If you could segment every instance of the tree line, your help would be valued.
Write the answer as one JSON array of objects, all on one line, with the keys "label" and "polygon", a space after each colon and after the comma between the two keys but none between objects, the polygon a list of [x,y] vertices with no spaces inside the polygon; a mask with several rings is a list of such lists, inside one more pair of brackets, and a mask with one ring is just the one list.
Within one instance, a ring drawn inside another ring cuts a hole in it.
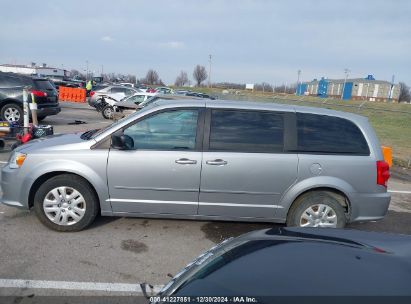
[{"label": "tree line", "polygon": [[[157,71],[153,69],[149,69],[147,72],[145,77],[138,79],[133,75],[129,74],[111,73],[101,74],[101,77],[103,77],[103,81],[114,82],[127,82],[136,84],[157,85],[165,86]],[[208,74],[205,67],[198,64],[194,69],[193,73],[193,77],[196,82],[196,86],[201,86],[204,81],[208,78]],[[182,70],[175,80],[175,85],[180,87],[190,85],[190,81],[186,72]],[[83,80],[86,80],[87,76],[77,70],[74,69],[70,71],[71,77]]]},{"label": "tree line", "polygon": [[[109,82],[126,82],[136,84],[156,85],[163,86],[165,85],[157,71],[153,69],[149,69],[145,77],[138,79],[134,75],[128,74],[112,73],[102,74],[103,80]],[[291,94],[295,93],[296,88],[295,84],[287,86],[286,84],[275,86],[265,82],[254,85],[254,91],[281,93],[286,93]],[[203,82],[209,77],[205,67],[201,65],[196,65],[193,71],[192,75],[195,82],[198,87],[202,86]],[[409,86],[403,82],[399,82],[400,89],[399,102],[411,102],[411,90]],[[175,80],[174,85],[178,87],[182,87],[191,85],[191,82],[186,71],[181,71]],[[225,82],[221,82],[219,83],[214,83],[212,87],[241,90],[245,89],[245,84]],[[70,71],[71,77],[75,77],[79,79],[85,80],[87,76],[74,69]]]}]

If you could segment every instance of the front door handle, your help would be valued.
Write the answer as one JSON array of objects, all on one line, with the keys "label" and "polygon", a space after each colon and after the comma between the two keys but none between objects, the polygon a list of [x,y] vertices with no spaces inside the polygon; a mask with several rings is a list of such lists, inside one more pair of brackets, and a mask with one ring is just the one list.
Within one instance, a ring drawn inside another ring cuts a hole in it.
[{"label": "front door handle", "polygon": [[191,160],[186,158],[182,158],[177,160],[176,159],[175,163],[180,164],[197,164],[197,161],[195,160]]},{"label": "front door handle", "polygon": [[211,165],[215,165],[222,166],[227,164],[228,162],[224,160],[220,159],[216,159],[214,160],[210,160],[206,161],[206,164]]}]

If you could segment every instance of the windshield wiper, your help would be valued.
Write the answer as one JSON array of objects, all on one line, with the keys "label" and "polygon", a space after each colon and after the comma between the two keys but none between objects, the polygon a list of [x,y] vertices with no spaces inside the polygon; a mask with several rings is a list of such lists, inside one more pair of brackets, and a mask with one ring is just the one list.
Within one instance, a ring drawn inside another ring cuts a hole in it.
[{"label": "windshield wiper", "polygon": [[80,137],[81,139],[86,140],[90,139],[99,129],[92,129],[94,130],[90,130],[83,133]]}]

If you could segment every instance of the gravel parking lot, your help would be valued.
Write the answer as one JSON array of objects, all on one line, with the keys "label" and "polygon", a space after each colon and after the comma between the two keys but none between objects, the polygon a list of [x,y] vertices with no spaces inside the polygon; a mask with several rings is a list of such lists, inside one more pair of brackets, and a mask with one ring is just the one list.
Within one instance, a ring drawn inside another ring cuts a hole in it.
[{"label": "gravel parking lot", "polygon": [[[169,280],[167,274],[174,274],[202,252],[224,239],[253,230],[277,226],[270,224],[259,224],[224,222],[211,222],[176,220],[100,217],[88,230],[74,233],[58,233],[45,228],[32,213],[0,205],[0,295],[26,295],[103,294],[108,291],[130,294],[139,293],[139,288],[132,289],[138,283],[148,282],[159,287]],[[393,177],[390,181],[389,188],[393,197],[389,213],[384,220],[377,222],[351,224],[348,228],[411,234],[411,184],[408,180]],[[100,114],[84,105],[65,105],[60,115],[48,117],[43,123],[54,125],[55,133],[80,131],[102,127],[108,123]],[[2,152],[0,156],[0,162],[6,162],[9,156],[9,152]],[[95,286],[88,283],[74,284],[76,282],[100,282],[108,285]],[[67,125],[75,120],[87,121],[87,124]],[[55,281],[65,281],[60,285],[53,285]],[[61,288],[54,288],[49,286],[64,286]],[[74,288],[66,288],[67,283]]]}]

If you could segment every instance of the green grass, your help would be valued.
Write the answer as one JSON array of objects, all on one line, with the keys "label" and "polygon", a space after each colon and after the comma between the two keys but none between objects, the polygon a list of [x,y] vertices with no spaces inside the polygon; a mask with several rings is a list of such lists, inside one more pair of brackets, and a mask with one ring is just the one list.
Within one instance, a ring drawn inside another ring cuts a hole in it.
[{"label": "green grass", "polygon": [[[231,95],[223,96],[220,98],[271,102],[328,108],[340,111],[351,112],[368,117],[378,136],[382,145],[388,146],[392,147],[394,159],[397,164],[406,165],[411,158],[411,104],[405,104],[377,102],[372,102],[354,101],[344,101],[336,99],[324,99],[308,96],[301,96],[278,94],[275,95],[271,92],[253,92],[242,90],[238,90],[239,95]],[[222,89],[199,88],[185,88],[209,94],[216,94],[221,96]]]}]

